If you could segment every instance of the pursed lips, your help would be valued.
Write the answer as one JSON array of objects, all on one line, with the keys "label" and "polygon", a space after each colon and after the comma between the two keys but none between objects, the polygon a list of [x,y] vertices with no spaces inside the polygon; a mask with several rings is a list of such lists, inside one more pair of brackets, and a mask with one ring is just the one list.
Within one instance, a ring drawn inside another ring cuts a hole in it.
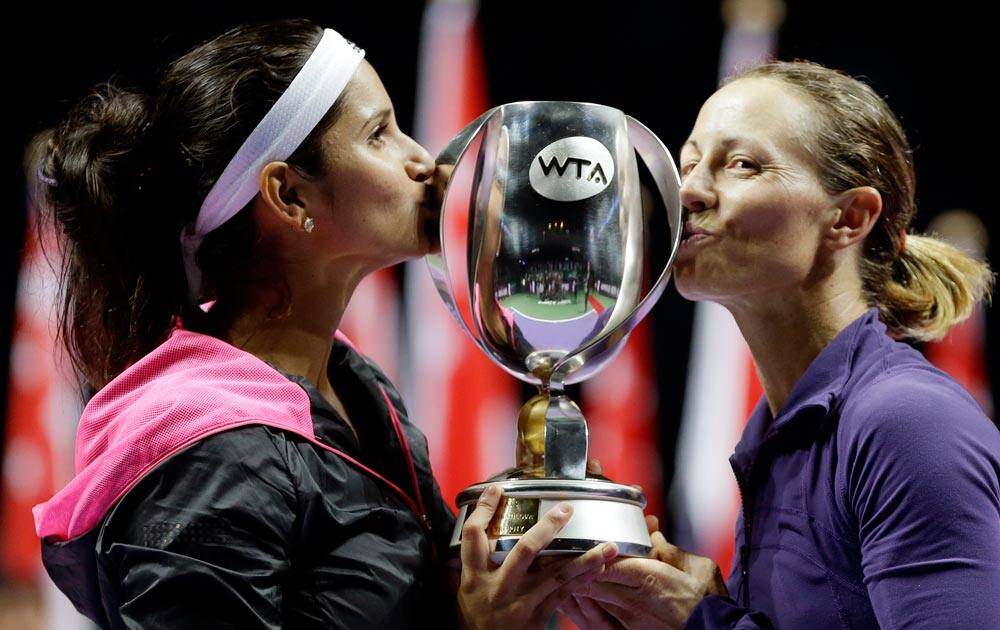
[{"label": "pursed lips", "polygon": [[700,226],[698,226],[690,222],[686,222],[684,225],[683,235],[682,239],[686,240],[692,237],[702,236],[703,237],[714,236],[714,233]]}]

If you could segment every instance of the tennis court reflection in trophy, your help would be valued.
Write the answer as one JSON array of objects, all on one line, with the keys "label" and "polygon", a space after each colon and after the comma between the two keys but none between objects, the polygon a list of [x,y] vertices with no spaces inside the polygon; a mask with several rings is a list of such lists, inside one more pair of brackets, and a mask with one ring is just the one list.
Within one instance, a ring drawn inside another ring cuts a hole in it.
[{"label": "tennis court reflection in trophy", "polygon": [[662,295],[682,235],[679,178],[671,156],[660,140],[637,120],[612,107],[574,102],[516,102],[488,110],[453,139],[438,158],[438,173],[448,176],[440,186],[440,252],[426,257],[436,288],[460,326],[492,361],[514,376],[538,387],[540,393],[526,402],[519,412],[516,466],[458,494],[460,514],[450,543],[453,557],[458,555],[462,525],[489,482],[500,482],[505,495],[487,531],[498,563],[538,518],[560,501],[573,503],[573,516],[544,553],[580,553],[608,540],[617,543],[621,555],[645,556],[652,547],[643,516],[646,499],[640,490],[587,472],[588,428],[580,408],[565,394],[565,386],[588,378],[610,362],[624,346],[629,334]]}]

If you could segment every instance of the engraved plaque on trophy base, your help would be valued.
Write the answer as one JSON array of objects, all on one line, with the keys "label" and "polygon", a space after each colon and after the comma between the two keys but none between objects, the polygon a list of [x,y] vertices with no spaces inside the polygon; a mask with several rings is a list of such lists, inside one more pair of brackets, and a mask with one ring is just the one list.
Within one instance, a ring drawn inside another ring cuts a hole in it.
[{"label": "engraved plaque on trophy base", "polygon": [[499,483],[503,491],[503,497],[487,531],[491,546],[491,560],[500,564],[522,535],[543,515],[560,502],[569,502],[573,508],[573,516],[547,548],[538,555],[574,554],[584,552],[604,542],[614,542],[618,547],[620,556],[647,556],[651,549],[649,536],[644,518],[645,496],[634,487],[615,483],[598,478],[579,480],[549,479],[504,479],[502,475],[489,481],[466,488],[458,497],[459,514],[450,545],[451,557],[458,558],[460,549],[461,525],[475,508],[479,497],[491,483]]}]

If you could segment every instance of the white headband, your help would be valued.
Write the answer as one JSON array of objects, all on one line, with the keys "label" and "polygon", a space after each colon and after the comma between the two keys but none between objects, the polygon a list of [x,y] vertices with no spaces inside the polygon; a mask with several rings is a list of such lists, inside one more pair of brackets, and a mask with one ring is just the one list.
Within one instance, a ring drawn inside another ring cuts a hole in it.
[{"label": "white headband", "polygon": [[181,244],[190,299],[196,304],[201,297],[201,272],[195,260],[195,255],[206,234],[219,227],[236,214],[252,200],[259,190],[259,174],[268,162],[285,160],[295,151],[337,100],[363,59],[365,52],[331,29],[326,28],[321,40],[292,82],[246,139],[207,195],[193,224],[189,224],[181,233]]}]

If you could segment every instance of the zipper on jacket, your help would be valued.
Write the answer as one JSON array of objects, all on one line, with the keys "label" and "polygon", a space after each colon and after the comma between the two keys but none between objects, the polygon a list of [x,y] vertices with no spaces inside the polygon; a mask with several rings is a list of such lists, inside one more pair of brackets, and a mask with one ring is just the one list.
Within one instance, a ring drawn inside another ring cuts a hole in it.
[{"label": "zipper on jacket", "polygon": [[751,547],[752,518],[752,497],[747,491],[753,476],[755,462],[760,460],[763,452],[780,436],[784,436],[788,433],[786,425],[775,431],[768,432],[761,441],[760,445],[747,466],[747,478],[742,477],[732,457],[730,461],[740,494],[743,513],[743,521],[744,541],[740,551],[741,584],[738,603],[745,607],[750,608],[749,570],[749,563]]},{"label": "zipper on jacket", "polygon": [[[745,482],[735,462],[730,461],[740,494],[743,517],[743,543],[739,550],[741,578],[738,596],[738,603],[746,607],[750,606],[749,576],[749,567],[752,515],[750,496],[747,492]],[[752,476],[753,464],[752,459],[748,468],[748,474]]]}]

